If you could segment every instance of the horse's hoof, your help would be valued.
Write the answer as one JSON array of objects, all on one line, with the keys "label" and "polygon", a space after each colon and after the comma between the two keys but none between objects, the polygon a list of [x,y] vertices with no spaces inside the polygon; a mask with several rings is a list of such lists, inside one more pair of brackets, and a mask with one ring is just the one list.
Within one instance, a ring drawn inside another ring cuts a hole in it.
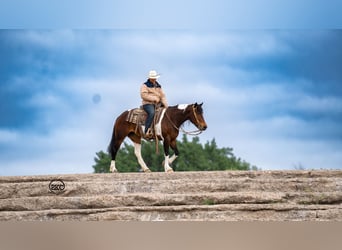
[{"label": "horse's hoof", "polygon": [[116,169],[110,169],[110,173],[118,173],[118,170]]},{"label": "horse's hoof", "polygon": [[170,172],[174,172],[175,171],[171,168],[169,168],[165,170],[165,172],[170,173]]},{"label": "horse's hoof", "polygon": [[152,171],[148,168],[143,170],[145,173],[150,173]]}]

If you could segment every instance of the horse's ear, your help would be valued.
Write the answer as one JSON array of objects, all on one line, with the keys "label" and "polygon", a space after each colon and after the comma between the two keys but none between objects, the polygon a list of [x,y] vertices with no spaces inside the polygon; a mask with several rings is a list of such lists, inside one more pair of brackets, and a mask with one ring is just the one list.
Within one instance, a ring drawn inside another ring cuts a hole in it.
[{"label": "horse's ear", "polygon": [[198,104],[197,101],[194,105],[195,109],[198,105]]},{"label": "horse's ear", "polygon": [[203,102],[198,105],[200,106],[204,105],[203,104]]}]

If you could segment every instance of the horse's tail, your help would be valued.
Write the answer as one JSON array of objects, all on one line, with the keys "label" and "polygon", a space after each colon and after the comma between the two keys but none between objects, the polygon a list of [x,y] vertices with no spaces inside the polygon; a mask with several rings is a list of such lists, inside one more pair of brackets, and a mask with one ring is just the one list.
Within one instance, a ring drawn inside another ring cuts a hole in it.
[{"label": "horse's tail", "polygon": [[114,124],[113,129],[112,137],[110,143],[108,147],[108,154],[109,152],[113,160],[115,160],[116,156],[121,144],[126,136],[128,135],[129,131],[127,127],[127,123],[126,120],[128,112],[129,111],[125,111],[117,118]]},{"label": "horse's tail", "polygon": [[107,149],[108,153],[111,155],[112,159],[115,159],[116,154],[115,143],[115,139],[116,141],[115,136],[116,138],[115,133],[115,126],[114,124],[113,130],[112,137],[109,145]]}]

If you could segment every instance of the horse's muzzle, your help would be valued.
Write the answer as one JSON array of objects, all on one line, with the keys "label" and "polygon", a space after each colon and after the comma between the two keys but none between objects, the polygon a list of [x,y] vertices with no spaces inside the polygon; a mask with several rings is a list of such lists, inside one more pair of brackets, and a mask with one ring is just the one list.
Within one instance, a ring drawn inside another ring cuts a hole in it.
[{"label": "horse's muzzle", "polygon": [[199,126],[199,128],[201,131],[205,131],[207,129],[207,125],[205,125],[201,126],[203,125]]}]

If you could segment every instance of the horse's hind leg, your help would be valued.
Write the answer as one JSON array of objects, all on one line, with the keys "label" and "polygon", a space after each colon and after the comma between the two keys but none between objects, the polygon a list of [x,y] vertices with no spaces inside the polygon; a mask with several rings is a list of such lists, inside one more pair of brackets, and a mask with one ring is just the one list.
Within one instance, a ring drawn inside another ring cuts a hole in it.
[{"label": "horse's hind leg", "polygon": [[127,135],[129,131],[121,129],[122,130],[120,130],[116,128],[120,125],[122,126],[123,121],[122,121],[125,114],[124,112],[116,121],[114,126],[111,141],[108,150],[112,158],[110,166],[110,172],[118,172],[115,165],[115,161],[117,153],[123,141]]},{"label": "horse's hind leg", "polygon": [[116,136],[114,131],[112,141],[110,147],[110,153],[112,158],[110,166],[110,172],[114,173],[115,172],[119,172],[117,171],[115,163],[116,155],[125,137],[126,136],[119,136],[117,133]]},{"label": "horse's hind leg", "polygon": [[151,171],[147,166],[142,157],[141,152],[141,138],[135,134],[131,133],[133,134],[129,134],[129,138],[134,142],[134,151],[137,158],[139,164],[144,172],[151,172]]}]

